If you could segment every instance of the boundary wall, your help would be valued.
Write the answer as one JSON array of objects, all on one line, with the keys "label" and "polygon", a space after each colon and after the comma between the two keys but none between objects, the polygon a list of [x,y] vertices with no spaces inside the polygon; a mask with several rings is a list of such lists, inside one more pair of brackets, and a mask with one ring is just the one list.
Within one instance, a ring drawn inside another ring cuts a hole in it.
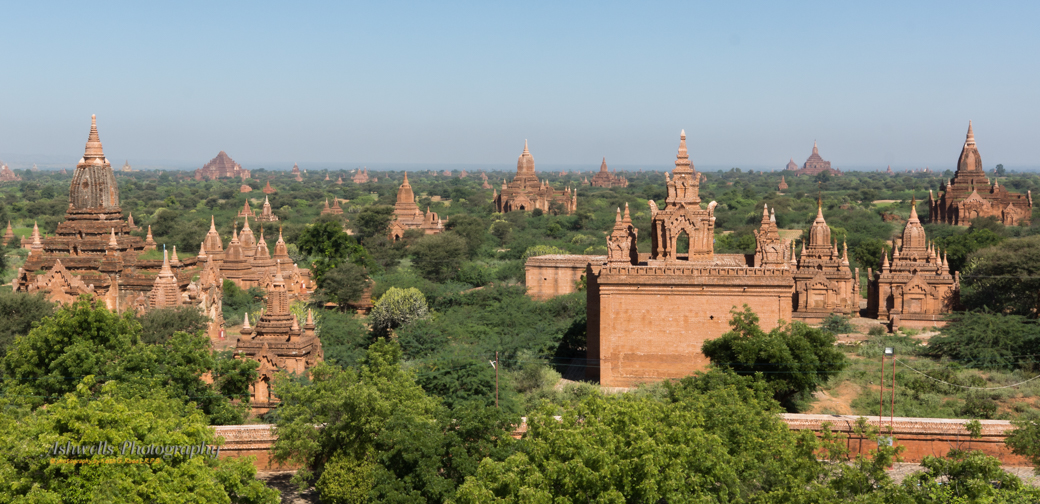
[{"label": "boundary wall", "polygon": [[[896,417],[890,421],[889,417],[883,417],[880,425],[882,432],[886,434],[890,424],[896,445],[906,447],[902,454],[903,462],[918,463],[926,456],[943,456],[952,449],[964,449],[979,450],[1000,460],[1003,465],[1013,467],[1030,467],[1029,459],[1012,453],[1004,443],[1007,434],[1015,428],[1010,422],[1002,420],[980,420],[982,428],[980,439],[971,439],[965,425],[970,420]],[[295,467],[274,463],[272,452],[273,445],[277,437],[271,424],[250,425],[222,426],[215,427],[217,437],[225,438],[220,453],[221,458],[256,456],[255,466],[259,472],[282,471],[295,469]],[[877,445],[853,433],[859,416],[843,415],[783,414],[781,418],[793,430],[810,430],[819,435],[823,432],[824,424],[829,424],[830,431],[844,435],[851,455],[868,454]],[[522,423],[513,434],[518,437],[528,430],[526,423]],[[868,425],[879,427],[878,417],[866,417]]]}]

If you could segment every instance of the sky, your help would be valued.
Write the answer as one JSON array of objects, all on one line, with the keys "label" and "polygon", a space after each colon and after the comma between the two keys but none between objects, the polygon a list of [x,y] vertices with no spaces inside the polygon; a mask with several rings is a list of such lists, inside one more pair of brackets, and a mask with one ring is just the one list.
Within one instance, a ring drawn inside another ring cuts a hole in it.
[{"label": "sky", "polygon": [[680,129],[686,130],[692,161],[701,170],[726,168],[781,169],[792,158],[801,165],[817,140],[822,157],[845,169],[954,168],[971,119],[985,168],[1040,169],[1040,29],[1040,2],[775,2],[705,2],[241,2],[4,2],[0,51],[0,158],[14,167],[74,165],[82,154],[92,114],[97,114],[101,139],[112,164],[197,169],[222,149],[247,168],[289,169],[293,166],[393,169],[431,165],[477,165],[491,169],[511,169],[526,139],[539,169],[597,169],[602,157],[618,168],[666,168],[673,163]]}]

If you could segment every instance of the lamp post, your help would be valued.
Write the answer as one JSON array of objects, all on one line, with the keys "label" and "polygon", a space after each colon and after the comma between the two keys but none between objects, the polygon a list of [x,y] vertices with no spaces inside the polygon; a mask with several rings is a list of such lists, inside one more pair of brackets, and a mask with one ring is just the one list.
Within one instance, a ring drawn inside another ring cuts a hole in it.
[{"label": "lamp post", "polygon": [[890,428],[894,420],[895,379],[894,347],[885,347],[881,359],[881,391],[879,401],[879,428],[882,422],[883,412],[884,386],[884,381],[885,377],[884,372],[884,365],[885,357],[892,357],[892,386]]},{"label": "lamp post", "polygon": [[496,374],[496,408],[500,407],[499,406],[499,388],[498,365],[498,351],[496,351],[495,356],[495,360],[489,362],[495,370]]}]

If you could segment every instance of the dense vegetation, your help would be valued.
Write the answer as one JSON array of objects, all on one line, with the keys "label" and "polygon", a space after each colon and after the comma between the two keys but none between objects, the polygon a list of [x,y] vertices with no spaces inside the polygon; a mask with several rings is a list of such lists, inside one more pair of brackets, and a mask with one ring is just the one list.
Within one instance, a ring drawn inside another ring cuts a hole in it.
[{"label": "dense vegetation", "polygon": [[[297,183],[284,173],[257,169],[246,183],[257,190],[269,179],[278,192],[269,196],[291,258],[314,272],[319,287],[310,306],[293,303],[298,314],[313,308],[326,359],[309,377],[279,376],[275,390],[283,405],[262,419],[245,419],[255,365],[212,350],[200,315],[188,309],[117,315],[86,300],[56,308],[39,296],[0,293],[2,377],[0,440],[19,449],[0,451],[0,503],[31,495],[38,501],[116,478],[123,483],[84,495],[84,501],[164,501],[173,489],[196,488],[207,502],[270,502],[273,494],[256,485],[248,464],[184,459],[134,472],[120,468],[75,466],[54,471],[33,457],[48,448],[27,442],[120,438],[210,440],[209,425],[268,420],[279,424],[278,456],[304,464],[297,482],[315,486],[325,502],[618,502],[757,501],[871,502],[1036,501],[1037,495],[979,453],[959,452],[926,461],[926,471],[895,485],[883,471],[897,453],[884,447],[874,457],[850,459],[838,440],[792,433],[778,420],[777,412],[809,410],[850,387],[849,413],[876,414],[878,359],[884,346],[896,347],[896,415],[1014,419],[1019,427],[1011,445],[1040,462],[1034,397],[1040,397],[1037,256],[1040,223],[1006,228],[991,219],[978,219],[967,228],[927,223],[928,237],[947,253],[953,269],[961,271],[963,309],[930,339],[912,330],[885,336],[878,325],[857,345],[835,346],[835,334],[868,330],[836,316],[817,328],[795,323],[762,332],[753,313],[735,309],[731,332],[705,346],[714,370],[678,381],[607,396],[583,380],[586,300],[583,292],[538,302],[524,294],[524,260],[546,253],[602,254],[618,208],[629,205],[643,251],[649,248],[649,199],[664,203],[663,172],[628,173],[629,188],[580,187],[581,175],[544,175],[555,187],[578,187],[578,211],[571,216],[539,211],[497,214],[477,172],[465,178],[409,173],[419,204],[446,219],[446,232],[429,236],[412,230],[396,243],[385,238],[402,172],[380,173],[376,182],[335,184],[312,172]],[[708,174],[700,197],[718,201],[716,251],[750,254],[764,203],[773,208],[784,237],[797,237],[811,225],[820,204],[835,239],[847,243],[854,268],[875,268],[904,224],[912,197],[922,218],[927,217],[927,191],[952,174],[849,173],[842,177],[792,177],[784,194],[776,191],[780,173],[733,170]],[[239,192],[240,180],[193,181],[180,172],[118,174],[122,209],[161,244],[177,245],[181,258],[197,252],[213,215],[226,246],[244,201],[259,210],[264,194]],[[35,220],[47,234],[63,219],[70,176],[19,171],[24,181],[0,186],[0,218],[11,218],[18,237],[28,236]],[[260,314],[264,292],[224,285],[223,309],[229,327]],[[1040,177],[1013,173],[999,181],[1014,192],[1040,188]],[[6,279],[25,259],[15,243],[4,251]],[[326,198],[339,198],[345,214],[318,216]],[[371,315],[357,317],[352,309],[368,291],[374,303]],[[528,431],[519,442],[509,435],[526,415]],[[274,225],[263,225],[269,247],[277,239]],[[489,172],[491,182],[512,175]]]}]

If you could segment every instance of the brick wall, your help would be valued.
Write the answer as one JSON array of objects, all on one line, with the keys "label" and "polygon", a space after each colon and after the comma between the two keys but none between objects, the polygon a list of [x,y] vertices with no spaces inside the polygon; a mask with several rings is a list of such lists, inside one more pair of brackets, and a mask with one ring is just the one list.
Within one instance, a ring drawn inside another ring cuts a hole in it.
[{"label": "brick wall", "polygon": [[[965,426],[968,420],[952,419],[908,418],[898,417],[891,422],[897,445],[905,447],[902,457],[904,462],[919,463],[926,455],[943,456],[953,448],[979,450],[997,458],[1006,466],[1029,466],[1029,460],[1014,454],[1004,445],[1006,434],[1015,428],[1008,421],[996,420],[982,420],[982,439],[971,440]],[[225,442],[221,449],[220,458],[255,456],[258,471],[288,470],[295,467],[278,465],[272,461],[271,450],[276,437],[272,425],[221,426],[215,428],[218,437],[223,437]],[[846,443],[852,454],[867,453],[877,447],[874,443],[851,434],[858,417],[849,415],[826,415],[782,414],[781,418],[794,430],[810,430],[818,434],[822,432],[824,423],[829,423],[832,431],[848,436]],[[526,424],[521,424],[514,433],[521,436],[526,430]],[[878,426],[878,417],[868,417],[868,424]],[[881,424],[886,430],[889,425],[889,417],[884,417]]]}]

